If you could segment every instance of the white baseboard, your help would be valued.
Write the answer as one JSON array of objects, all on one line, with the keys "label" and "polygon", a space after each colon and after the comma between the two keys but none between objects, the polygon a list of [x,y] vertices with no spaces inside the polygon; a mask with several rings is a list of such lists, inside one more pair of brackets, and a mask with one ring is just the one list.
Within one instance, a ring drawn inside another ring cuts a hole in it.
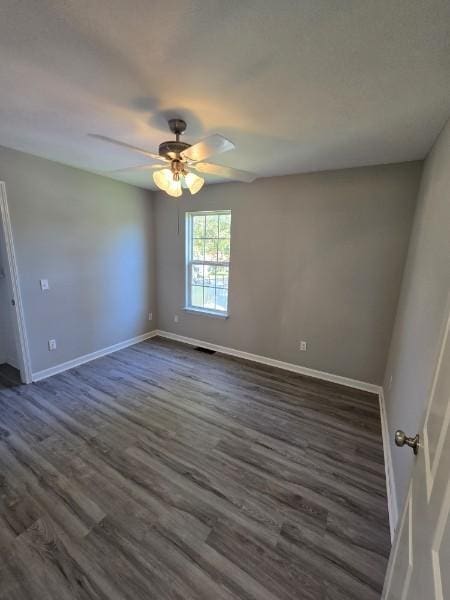
[{"label": "white baseboard", "polygon": [[390,437],[387,419],[387,415],[383,389],[381,386],[379,393],[379,398],[380,412],[382,432],[385,468],[387,496],[388,502],[389,522],[390,526],[391,542],[393,541],[398,519],[398,509],[395,484],[390,441]]},{"label": "white baseboard", "polygon": [[161,330],[157,330],[157,335],[159,336],[195,346],[199,346],[219,352],[262,364],[275,367],[307,376],[343,385],[362,390],[374,393],[378,395],[380,390],[380,386],[373,384],[317,370],[291,363],[284,362],[279,360],[227,347],[222,346],[197,339],[187,337]]},{"label": "white baseboard", "polygon": [[101,357],[138,343],[156,336],[158,331],[154,330],[152,331],[99,350],[76,358],[71,360],[54,366],[47,369],[36,372],[32,374],[32,381],[36,382],[91,361]]},{"label": "white baseboard", "polygon": [[20,370],[19,366],[15,358],[9,357],[10,356],[1,355],[0,358],[0,365],[5,364],[9,365],[18,370]]},{"label": "white baseboard", "polygon": [[11,350],[9,342],[9,340],[7,340],[8,352],[0,354],[0,365],[5,363],[13,367],[18,370],[20,370],[18,362],[15,356],[13,356],[9,355],[9,350]]}]

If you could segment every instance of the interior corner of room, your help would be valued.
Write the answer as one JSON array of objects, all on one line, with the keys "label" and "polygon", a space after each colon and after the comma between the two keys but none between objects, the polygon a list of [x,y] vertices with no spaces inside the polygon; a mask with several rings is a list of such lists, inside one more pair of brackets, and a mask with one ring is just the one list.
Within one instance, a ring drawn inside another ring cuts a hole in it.
[{"label": "interior corner of room", "polygon": [[[120,598],[155,597],[279,600],[333,598],[444,600],[450,589],[444,563],[450,555],[450,397],[450,127],[444,29],[448,8],[436,0],[428,12],[418,2],[381,9],[357,6],[336,11],[321,1],[314,8],[264,0],[255,17],[249,5],[220,7],[224,27],[204,30],[214,19],[208,8],[188,0],[172,14],[167,4],[153,7],[173,33],[166,38],[154,25],[146,43],[142,8],[135,7],[140,22],[118,5],[106,7],[29,8],[29,20],[8,0],[8,24],[0,24],[5,96],[0,101],[0,281],[0,488],[0,551],[6,550],[1,598],[73,598],[77,597]],[[234,58],[217,75],[217,65],[227,51]],[[106,34],[126,32],[123,49]],[[151,70],[143,60],[152,48]]]},{"label": "interior corner of room", "polygon": [[[220,184],[206,187],[200,195],[172,202],[162,193],[152,192],[6,148],[0,148],[1,176],[6,186],[34,382],[157,335],[318,378],[376,392],[380,399],[391,530],[393,536],[407,492],[413,456],[393,452],[392,439],[399,422],[410,432],[418,429],[449,305],[449,156],[450,127],[447,123],[425,161],[262,179],[252,184]],[[232,212],[232,232],[229,319],[209,319],[192,311],[185,311],[185,214],[225,207]],[[19,368],[14,332],[2,310],[0,360]],[[8,268],[3,227],[1,242],[0,299],[3,307],[9,304],[11,294],[6,275]],[[308,353],[298,353],[299,334],[308,340]],[[57,339],[56,349],[49,352],[48,339]],[[42,289],[41,279],[48,281],[48,289]]]},{"label": "interior corner of room", "polygon": [[[377,390],[383,386],[390,435],[404,394],[401,386],[411,386],[410,396],[422,398],[428,382],[427,362],[431,362],[445,306],[447,283],[448,202],[445,194],[436,195],[435,189],[445,189],[446,152],[449,134],[447,124],[425,162],[420,161],[309,174],[261,179],[252,184],[219,184],[205,188],[201,195],[168,202],[166,194],[144,190],[6,148],[0,148],[1,175],[5,182],[15,242],[34,380],[154,333],[219,347],[287,368]],[[185,303],[185,215],[191,211],[213,210],[225,207],[231,210],[233,220],[230,316],[226,321],[210,319],[182,310]],[[404,381],[400,361],[405,326],[411,335],[421,326],[413,345],[423,347],[424,358],[413,370],[413,380]],[[5,361],[17,366],[11,326],[2,319],[2,354]],[[397,467],[398,503],[404,495],[407,470]],[[5,275],[6,256],[3,249],[1,291],[4,305],[8,294]],[[426,306],[418,304],[423,282],[431,277]],[[308,353],[298,353],[298,332],[309,341]],[[48,339],[57,339],[56,351],[48,352]],[[40,279],[47,278],[51,289],[42,292]],[[416,385],[416,368],[421,373],[419,394]]]}]

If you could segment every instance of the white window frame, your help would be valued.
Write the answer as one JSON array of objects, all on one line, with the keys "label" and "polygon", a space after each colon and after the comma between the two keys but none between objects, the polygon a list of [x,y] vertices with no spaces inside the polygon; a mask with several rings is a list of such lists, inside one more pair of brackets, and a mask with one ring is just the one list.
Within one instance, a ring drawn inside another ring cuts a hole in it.
[{"label": "white window frame", "polygon": [[[229,316],[229,299],[230,283],[231,261],[231,223],[230,227],[230,260],[225,262],[207,261],[197,261],[192,259],[192,225],[194,216],[203,215],[222,215],[224,214],[231,215],[231,209],[223,209],[225,210],[199,211],[186,212],[185,249],[185,305],[184,310],[188,312],[227,319]],[[210,266],[228,266],[228,286],[227,311],[218,310],[193,306],[191,298],[192,285],[191,284],[192,265],[196,264]]]}]

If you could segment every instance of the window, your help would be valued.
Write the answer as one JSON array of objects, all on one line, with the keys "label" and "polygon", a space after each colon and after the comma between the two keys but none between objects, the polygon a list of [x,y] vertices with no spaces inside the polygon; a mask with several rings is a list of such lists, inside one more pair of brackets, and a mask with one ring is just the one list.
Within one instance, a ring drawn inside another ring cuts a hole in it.
[{"label": "window", "polygon": [[186,308],[207,313],[211,313],[221,316],[227,316],[228,306],[228,290],[230,259],[230,245],[231,211],[224,210],[211,212],[194,212],[186,214]]}]

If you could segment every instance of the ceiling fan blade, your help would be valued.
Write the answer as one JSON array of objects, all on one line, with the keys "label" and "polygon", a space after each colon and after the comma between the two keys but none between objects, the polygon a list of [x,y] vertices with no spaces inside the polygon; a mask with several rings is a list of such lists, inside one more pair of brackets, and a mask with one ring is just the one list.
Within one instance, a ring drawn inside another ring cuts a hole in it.
[{"label": "ceiling fan blade", "polygon": [[231,141],[219,134],[214,134],[193,145],[181,153],[181,157],[193,161],[200,161],[206,159],[215,154],[222,153],[234,149],[235,147]]},{"label": "ceiling fan blade", "polygon": [[191,165],[189,168],[193,169],[201,173],[213,175],[230,179],[249,183],[255,180],[257,176],[255,174],[225,166],[208,163],[196,163],[195,165]]},{"label": "ceiling fan blade", "polygon": [[160,164],[149,164],[145,165],[140,165],[134,166],[108,171],[106,172],[110,174],[120,173],[124,173],[134,171],[150,170],[155,169],[159,169],[164,168],[164,165]]},{"label": "ceiling fan blade", "polygon": [[156,160],[161,160],[159,161],[167,162],[166,158],[157,154],[152,153],[148,151],[121,141],[98,134],[88,133],[88,136],[108,143],[126,148],[140,153],[152,158]]}]

